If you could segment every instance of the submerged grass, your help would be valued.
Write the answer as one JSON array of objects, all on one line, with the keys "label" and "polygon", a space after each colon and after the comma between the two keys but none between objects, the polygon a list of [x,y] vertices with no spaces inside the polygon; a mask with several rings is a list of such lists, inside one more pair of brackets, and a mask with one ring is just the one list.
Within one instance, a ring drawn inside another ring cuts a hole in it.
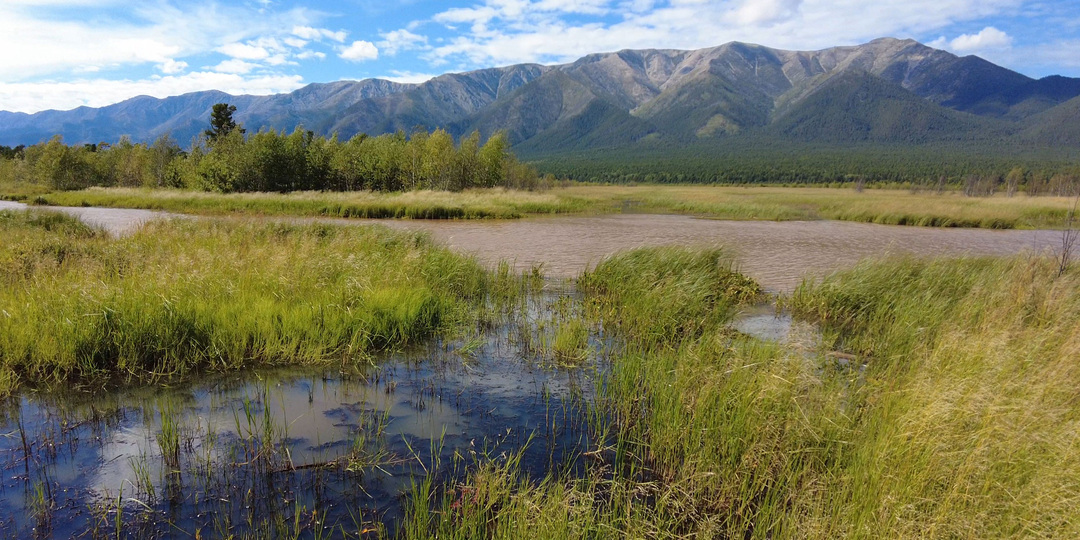
[{"label": "submerged grass", "polygon": [[425,236],[382,229],[180,220],[151,223],[132,236],[115,240],[68,217],[32,212],[0,212],[0,233],[6,238],[0,249],[0,392],[7,392],[20,383],[55,383],[118,377],[137,382],[187,375],[202,369],[231,370],[258,364],[314,363],[334,360],[348,364],[363,360],[368,352],[400,346],[447,329],[470,318],[481,308],[489,277],[476,262],[433,245]]},{"label": "submerged grass", "polygon": [[318,216],[353,218],[399,218],[444,219],[513,218],[543,214],[641,212],[690,214],[719,219],[748,220],[809,220],[828,219],[896,225],[1006,229],[1062,228],[1071,203],[1071,197],[1038,197],[1018,196],[966,197],[956,192],[913,192],[896,189],[869,189],[859,192],[850,189],[807,187],[664,185],[626,186],[573,185],[539,192],[498,189],[478,189],[455,193],[427,191],[399,193],[338,193],[318,192],[221,194],[178,190],[99,188],[68,192],[30,193],[26,189],[0,186],[0,192],[38,204],[66,206],[96,206],[137,208],[213,215],[236,214]]},{"label": "submerged grass", "polygon": [[520,538],[595,538],[599,537],[682,538],[1076,537],[1080,532],[1080,414],[1075,392],[1080,383],[1080,275],[1074,270],[1058,277],[1055,262],[1039,258],[871,261],[817,283],[804,284],[787,302],[790,309],[821,324],[830,347],[813,356],[737,334],[725,326],[731,306],[756,293],[752,283],[733,278],[721,253],[654,248],[608,259],[579,281],[596,318],[626,342],[602,385],[594,422],[606,436],[593,453],[585,477],[524,478],[511,463],[482,467],[447,494],[417,493],[405,529],[406,538]]}]

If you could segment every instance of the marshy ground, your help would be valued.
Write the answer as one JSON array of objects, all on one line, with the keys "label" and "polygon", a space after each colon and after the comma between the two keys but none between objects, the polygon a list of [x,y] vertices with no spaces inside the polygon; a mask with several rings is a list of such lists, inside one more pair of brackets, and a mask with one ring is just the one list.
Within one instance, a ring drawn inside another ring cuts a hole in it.
[{"label": "marshy ground", "polygon": [[969,197],[956,190],[865,189],[810,187],[655,185],[629,186],[595,185],[573,185],[540,191],[522,191],[499,188],[466,190],[461,192],[415,191],[393,193],[353,192],[235,193],[227,194],[184,190],[117,188],[93,188],[76,191],[50,191],[36,185],[0,185],[2,198],[42,205],[133,208],[213,215],[315,216],[353,218],[514,219],[528,216],[560,214],[601,214],[635,212],[684,214],[729,220],[805,221],[822,219],[912,226],[1011,229],[1060,228],[1076,197],[1008,195]]},{"label": "marshy ground", "polygon": [[741,310],[760,318],[766,297],[758,283],[736,272],[732,254],[713,248],[651,247],[610,256],[568,284],[554,288],[537,273],[518,274],[507,264],[493,269],[439,246],[423,234],[368,227],[199,220],[157,222],[119,239],[57,214],[1,212],[0,377],[8,397],[3,433],[5,536],[136,536],[540,538],[1073,537],[1080,533],[1080,409],[1074,400],[1080,379],[1080,296],[1077,270],[1035,253],[993,258],[894,258],[871,260],[780,296],[779,310],[816,328],[813,339],[793,343],[755,337],[753,328],[733,323]]}]

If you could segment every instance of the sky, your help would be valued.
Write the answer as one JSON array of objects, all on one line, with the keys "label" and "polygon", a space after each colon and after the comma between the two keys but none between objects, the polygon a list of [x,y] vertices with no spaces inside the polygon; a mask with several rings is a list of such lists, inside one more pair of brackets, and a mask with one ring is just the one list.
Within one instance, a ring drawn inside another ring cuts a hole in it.
[{"label": "sky", "polygon": [[311,83],[376,77],[405,82],[421,82],[439,74],[528,62],[551,64],[568,62],[590,53],[633,48],[697,49],[738,40],[788,50],[812,50],[863,43],[884,36],[908,38],[961,55],[973,54],[1033,77],[1057,74],[1080,77],[1080,0],[375,0],[309,1],[267,0],[0,0],[0,110],[28,112],[84,106],[99,107],[140,95],[162,97],[215,88],[232,94],[266,94],[288,92]]}]

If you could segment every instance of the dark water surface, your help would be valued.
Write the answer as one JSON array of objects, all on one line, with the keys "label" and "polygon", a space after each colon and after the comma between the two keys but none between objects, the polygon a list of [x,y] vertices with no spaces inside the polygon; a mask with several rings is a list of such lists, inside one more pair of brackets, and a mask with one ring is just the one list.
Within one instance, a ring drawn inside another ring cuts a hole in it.
[{"label": "dark water surface", "polygon": [[555,325],[551,305],[569,297],[565,293],[547,292],[530,300],[526,309],[470,339],[449,343],[433,342],[419,349],[362,360],[344,368],[292,368],[210,376],[191,384],[92,393],[22,393],[0,409],[0,537],[115,537],[118,523],[124,536],[187,538],[200,529],[204,538],[253,533],[261,537],[317,537],[322,528],[332,536],[377,530],[383,523],[392,533],[414,484],[430,477],[438,484],[462,480],[467,468],[519,456],[522,471],[537,479],[552,471],[576,474],[582,470],[581,454],[592,447],[586,411],[604,363],[600,339],[591,337],[586,358],[574,369],[560,368],[543,344],[550,343]]},{"label": "dark water surface", "polygon": [[[741,270],[772,291],[789,292],[805,277],[820,277],[832,271],[849,267],[865,257],[902,253],[921,255],[1009,255],[1029,250],[1038,252],[1060,246],[1060,231],[1006,231],[979,229],[954,229],[880,225],[837,221],[780,222],[711,220],[679,215],[620,214],[595,216],[563,216],[501,221],[495,220],[430,221],[412,220],[360,220],[301,218],[296,220],[351,224],[381,224],[392,228],[425,231],[451,248],[476,255],[488,265],[505,259],[522,271],[542,263],[546,276],[570,278],[615,252],[643,246],[668,245],[723,246],[735,253]],[[142,210],[96,208],[56,208],[117,233],[128,233],[143,222],[166,214]],[[13,206],[17,203],[0,203],[0,209]]]}]

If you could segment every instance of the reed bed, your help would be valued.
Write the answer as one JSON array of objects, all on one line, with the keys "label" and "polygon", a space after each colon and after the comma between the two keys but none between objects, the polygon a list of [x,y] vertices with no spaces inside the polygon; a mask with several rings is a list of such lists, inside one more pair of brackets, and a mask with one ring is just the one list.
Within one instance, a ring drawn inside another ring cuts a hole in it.
[{"label": "reed bed", "polygon": [[621,201],[632,202],[637,211],[693,214],[719,219],[752,220],[806,220],[829,219],[894,225],[1010,229],[1061,228],[1074,197],[1031,197],[1020,194],[1013,196],[968,197],[954,191],[939,193],[928,191],[915,192],[897,189],[868,189],[861,192],[846,188],[747,186],[575,186],[560,192],[568,196],[588,200],[596,207],[611,207]]},{"label": "reed bed", "polygon": [[847,188],[747,186],[619,186],[574,185],[538,192],[501,189],[469,189],[463,192],[418,191],[394,193],[358,192],[315,192],[226,194],[168,189],[99,188],[41,193],[0,187],[0,193],[41,205],[122,207],[217,215],[234,214],[316,216],[355,218],[470,219],[513,219],[530,215],[619,213],[624,211],[689,214],[717,219],[786,221],[830,219],[893,225],[1009,229],[1063,228],[1074,197],[1028,196],[1020,194],[1013,196],[968,197],[954,191],[937,192],[893,189],[869,189],[859,192]]},{"label": "reed bed", "polygon": [[133,208],[216,215],[234,214],[312,216],[348,218],[467,219],[513,219],[528,214],[551,214],[577,212],[584,209],[583,201],[548,193],[508,190],[501,188],[467,190],[463,192],[417,191],[388,193],[370,192],[343,192],[241,193],[226,194],[185,190],[162,190],[119,188],[91,188],[82,191],[53,192],[27,198],[30,202],[41,205],[64,206],[95,206]]},{"label": "reed bed", "polygon": [[657,538],[923,538],[1076,537],[1080,532],[1080,409],[1075,400],[1080,384],[1080,277],[1075,269],[1058,276],[1056,262],[1041,258],[870,261],[818,283],[806,283],[784,304],[801,316],[819,322],[826,340],[814,355],[744,336],[724,327],[734,305],[757,294],[752,284],[733,277],[722,253],[662,249],[633,252],[604,262],[580,280],[595,319],[626,341],[603,382],[593,421],[601,439],[584,477],[524,478],[510,461],[485,466],[448,491],[417,490],[404,530],[405,538],[587,538],[610,537]]},{"label": "reed bed", "polygon": [[6,393],[21,383],[42,384],[111,379],[146,382],[184,376],[203,370],[233,370],[257,364],[309,363],[335,361],[349,364],[364,361],[372,351],[402,346],[452,328],[476,316],[489,283],[487,273],[474,261],[436,246],[422,234],[393,232],[379,227],[347,228],[328,226],[180,220],[151,223],[129,237],[114,239],[69,217],[33,212],[0,212],[0,283],[0,392]]},{"label": "reed bed", "polygon": [[831,513],[824,521],[852,536],[933,537],[1077,537],[1080,528],[1080,413],[1075,394],[1080,384],[1080,274],[1074,269],[1059,276],[1056,262],[1043,258],[924,260],[907,259],[869,263],[815,285],[802,286],[795,294],[791,305],[844,337],[844,346],[866,359],[865,385],[859,390],[857,427],[841,460],[837,462]]}]

